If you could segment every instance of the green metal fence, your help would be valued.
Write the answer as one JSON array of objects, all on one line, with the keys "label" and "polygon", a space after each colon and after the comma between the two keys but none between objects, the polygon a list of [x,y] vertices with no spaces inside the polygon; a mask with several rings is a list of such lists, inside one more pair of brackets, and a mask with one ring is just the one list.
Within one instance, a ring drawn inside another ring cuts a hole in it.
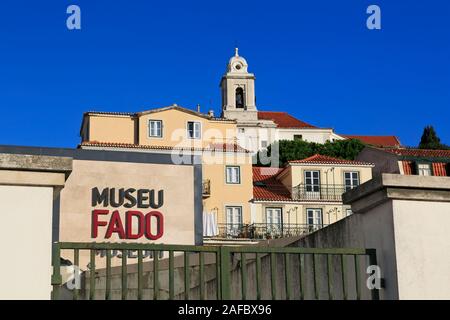
[{"label": "green metal fence", "polygon": [[[61,258],[69,258],[77,267],[84,258],[88,263],[85,273],[85,282],[83,286],[69,291],[72,299],[112,299],[112,280],[116,273],[120,278],[120,299],[215,299],[219,300],[276,299],[379,299],[379,289],[368,290],[364,285],[367,277],[365,270],[368,265],[377,265],[375,249],[341,248],[325,249],[317,248],[244,246],[235,247],[219,246],[194,246],[115,243],[70,243],[60,242],[53,245],[52,299],[62,299],[61,291],[65,290],[61,268]],[[102,268],[96,268],[99,253],[104,253],[104,260]],[[119,259],[114,260],[117,266],[112,265],[113,253],[121,252]],[[149,261],[144,261],[144,253],[152,252]],[[138,263],[128,259],[132,251]],[[152,295],[144,296],[144,290]],[[137,294],[131,295],[131,290]]]}]

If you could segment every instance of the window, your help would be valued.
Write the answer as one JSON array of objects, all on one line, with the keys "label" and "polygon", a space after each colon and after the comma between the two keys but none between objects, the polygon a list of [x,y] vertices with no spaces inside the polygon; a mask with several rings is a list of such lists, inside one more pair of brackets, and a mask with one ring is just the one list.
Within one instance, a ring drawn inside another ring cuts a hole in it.
[{"label": "window", "polygon": [[161,138],[162,136],[162,121],[160,120],[149,120],[149,137],[156,137]]},{"label": "window", "polygon": [[267,148],[268,142],[266,140],[262,140],[261,143],[261,147],[263,148]]},{"label": "window", "polygon": [[236,108],[244,108],[244,92],[243,88],[239,87],[236,90]]},{"label": "window", "polygon": [[234,206],[227,206],[226,209],[226,230],[227,236],[237,236],[241,233],[242,229],[242,207]]},{"label": "window", "polygon": [[227,166],[226,169],[226,183],[229,184],[240,184],[240,167],[238,166]]},{"label": "window", "polygon": [[305,182],[306,192],[319,192],[320,190],[320,172],[318,171],[305,171]]},{"label": "window", "polygon": [[307,209],[307,223],[310,228],[310,230],[317,230],[321,228],[322,226],[322,209]]},{"label": "window", "polygon": [[429,164],[428,164],[421,163],[417,164],[417,171],[418,175],[427,176],[431,176],[432,174],[431,169],[431,165]]},{"label": "window", "polygon": [[297,134],[293,136],[294,140],[295,141],[299,140],[303,140],[303,139],[302,135],[299,135]]},{"label": "window", "polygon": [[201,124],[200,122],[188,121],[187,131],[188,135],[188,138],[193,139],[200,139],[201,137]]},{"label": "window", "polygon": [[273,238],[274,237],[277,237],[281,235],[282,235],[282,209],[280,208],[266,208],[266,216],[267,232],[271,234]]},{"label": "window", "polygon": [[357,172],[346,172],[344,173],[344,177],[345,191],[346,191],[350,190],[358,186],[359,186],[359,173]]}]

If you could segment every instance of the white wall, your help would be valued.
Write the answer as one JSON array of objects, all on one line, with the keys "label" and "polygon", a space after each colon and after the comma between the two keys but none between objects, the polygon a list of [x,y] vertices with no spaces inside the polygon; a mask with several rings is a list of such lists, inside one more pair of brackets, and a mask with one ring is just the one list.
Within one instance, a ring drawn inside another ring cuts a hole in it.
[{"label": "white wall", "polygon": [[394,221],[396,254],[398,272],[399,299],[450,299],[450,203],[398,200],[394,200]]},{"label": "white wall", "polygon": [[0,264],[0,299],[50,299],[51,289],[51,255],[53,187],[45,187],[5,186],[0,186],[0,225],[2,226],[0,234],[0,249],[2,260]]},{"label": "white wall", "polygon": [[337,136],[333,134],[333,129],[278,129],[277,132],[278,137],[277,140],[294,140],[294,135],[302,135],[302,140],[309,142],[321,143],[322,144],[328,140],[337,139]]}]

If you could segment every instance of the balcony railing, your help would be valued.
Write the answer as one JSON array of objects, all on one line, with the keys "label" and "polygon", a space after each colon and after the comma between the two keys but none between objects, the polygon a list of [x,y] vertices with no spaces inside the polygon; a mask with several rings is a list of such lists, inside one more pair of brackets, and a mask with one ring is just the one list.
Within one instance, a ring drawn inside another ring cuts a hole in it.
[{"label": "balcony railing", "polygon": [[211,193],[211,184],[209,179],[202,181],[202,193],[203,197],[209,197]]},{"label": "balcony railing", "polygon": [[301,184],[292,188],[292,200],[309,200],[313,201],[315,200],[338,201],[342,201],[342,194],[352,188],[344,185],[335,185],[331,184],[319,185],[309,185]]},{"label": "balcony railing", "polygon": [[267,224],[263,223],[247,224],[223,224],[218,224],[218,235],[213,238],[242,239],[272,239],[297,236],[311,233],[320,229],[326,226],[325,224]]}]

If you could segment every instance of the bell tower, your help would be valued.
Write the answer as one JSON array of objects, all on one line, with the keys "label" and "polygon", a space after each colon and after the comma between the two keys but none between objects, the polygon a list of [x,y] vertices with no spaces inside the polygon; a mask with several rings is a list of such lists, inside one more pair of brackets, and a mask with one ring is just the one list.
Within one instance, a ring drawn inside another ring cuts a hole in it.
[{"label": "bell tower", "polygon": [[255,78],[254,74],[248,72],[248,66],[247,61],[239,55],[237,47],[235,50],[235,55],[229,60],[226,73],[223,75],[220,86],[221,87],[222,103],[222,117],[245,122],[246,121],[258,121],[257,110],[255,100]]}]

